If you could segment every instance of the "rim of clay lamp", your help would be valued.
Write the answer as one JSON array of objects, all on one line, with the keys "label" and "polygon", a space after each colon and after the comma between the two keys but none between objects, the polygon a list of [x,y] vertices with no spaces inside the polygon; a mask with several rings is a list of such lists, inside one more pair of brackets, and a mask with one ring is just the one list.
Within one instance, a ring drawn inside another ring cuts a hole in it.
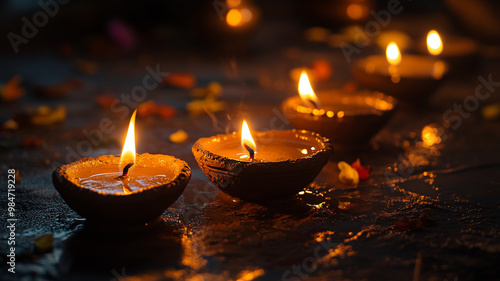
[{"label": "rim of clay lamp", "polygon": [[200,167],[209,180],[225,193],[248,201],[259,202],[289,198],[311,183],[327,162],[333,151],[333,146],[329,139],[316,133],[305,130],[290,129],[292,130],[252,132],[254,138],[270,133],[293,134],[301,134],[302,136],[314,138],[315,142],[324,146],[313,154],[294,159],[287,159],[278,161],[252,162],[224,156],[210,151],[205,144],[215,138],[221,138],[227,136],[234,138],[239,138],[240,134],[235,132],[231,134],[220,134],[206,138],[201,138],[192,146],[192,151]]},{"label": "rim of clay lamp", "polygon": [[[209,141],[212,139],[230,135],[232,138],[235,135],[239,136],[239,133],[235,132],[231,134],[218,134],[214,136],[210,137],[201,138],[197,140],[193,146],[192,150],[195,151],[195,150],[200,151],[205,155],[213,159],[220,159],[226,161],[233,161],[244,164],[248,165],[259,166],[267,166],[272,164],[276,165],[307,160],[312,159],[319,156],[317,155],[330,154],[333,150],[333,146],[329,138],[321,136],[320,134],[306,130],[291,129],[289,130],[284,130],[274,131],[272,132],[296,134],[299,133],[307,136],[314,137],[318,142],[323,144],[325,146],[323,148],[310,155],[305,155],[302,157],[294,159],[289,159],[277,161],[272,161],[256,162],[246,161],[239,159],[223,156],[212,152],[204,148],[201,142]],[[261,135],[267,134],[273,130],[268,131],[258,131],[252,132],[253,137],[256,138]]]},{"label": "rim of clay lamp", "polygon": [[[327,104],[332,102],[332,100],[338,99],[345,100],[344,104],[352,104],[352,98],[372,98],[375,100],[370,104],[366,102],[360,103],[364,106],[370,107],[374,111],[366,113],[358,113],[347,110],[338,110],[334,111],[322,109],[315,109],[302,105],[302,98],[298,95],[292,96],[283,101],[282,107],[294,111],[297,115],[304,116],[308,115],[314,119],[320,118],[331,119],[355,118],[361,116],[367,116],[371,115],[380,116],[388,112],[394,111],[397,107],[398,104],[397,99],[392,96],[383,93],[379,91],[372,91],[368,90],[349,92],[344,92],[340,90],[332,90],[328,91],[322,91],[317,93],[318,98],[322,104]],[[339,112],[344,112],[341,118],[338,114]]]},{"label": "rim of clay lamp", "polygon": [[192,171],[186,162],[169,155],[143,153],[137,156],[136,165],[151,164],[152,159],[160,167],[164,164],[170,165],[167,169],[173,168],[171,163],[175,163],[174,177],[158,185],[153,185],[133,191],[127,194],[121,193],[110,193],[82,186],[78,181],[77,175],[79,169],[95,167],[102,165],[118,164],[120,157],[115,155],[102,155],[94,158],[90,157],[84,158],[69,164],[63,165],[52,172],[53,185],[67,204],[81,216],[91,220],[102,221],[132,222],[137,221],[144,222],[156,218],[174,202],[181,195],[190,179]]}]

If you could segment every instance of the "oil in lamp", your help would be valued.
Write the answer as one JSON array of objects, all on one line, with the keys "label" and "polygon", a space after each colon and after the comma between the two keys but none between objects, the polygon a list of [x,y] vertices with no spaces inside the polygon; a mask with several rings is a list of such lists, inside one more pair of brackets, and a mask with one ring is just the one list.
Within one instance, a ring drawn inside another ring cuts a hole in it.
[{"label": "oil in lamp", "polygon": [[191,171],[187,163],[172,156],[146,153],[137,155],[135,149],[135,111],[131,118],[125,142],[121,156],[109,155],[104,155],[94,158],[84,158],[78,161],[61,166],[53,172],[53,184],[67,204],[81,216],[92,222],[121,223],[143,223],[154,219],[161,215],[183,192],[191,176]]},{"label": "oil in lamp", "polygon": [[222,191],[230,195],[248,201],[259,202],[289,198],[296,194],[314,180],[328,160],[333,150],[332,146],[329,140],[315,133],[303,130],[273,130],[261,132],[251,132],[246,121],[243,121],[241,132],[234,132],[230,134],[222,134],[206,138],[201,138],[194,144],[192,151],[201,169],[208,179]]},{"label": "oil in lamp", "polygon": [[430,56],[401,54],[396,43],[390,42],[386,49],[386,56],[378,55],[372,55],[354,62],[351,67],[351,71],[355,79],[362,85],[371,89],[381,91],[395,97],[400,100],[419,104],[425,103],[438,86],[443,79],[448,70],[448,65],[444,62]]},{"label": "oil in lamp", "polygon": [[392,115],[396,105],[395,99],[380,92],[368,91],[359,91],[353,92],[337,90],[332,90],[320,92],[316,95],[305,72],[303,72],[300,79],[298,89],[299,94],[286,99],[282,104],[282,109],[286,117],[295,128],[300,129],[304,129],[316,132],[330,139],[334,144],[342,146],[356,146],[368,143],[373,136],[385,125]]}]

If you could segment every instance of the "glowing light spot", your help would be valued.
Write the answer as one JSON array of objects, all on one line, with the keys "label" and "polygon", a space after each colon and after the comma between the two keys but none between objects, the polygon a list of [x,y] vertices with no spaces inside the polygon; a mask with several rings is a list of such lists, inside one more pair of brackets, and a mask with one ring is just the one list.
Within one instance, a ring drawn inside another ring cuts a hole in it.
[{"label": "glowing light spot", "polygon": [[427,48],[430,54],[436,56],[441,54],[443,50],[443,46],[442,41],[437,31],[436,30],[432,30],[428,33],[427,38]]},{"label": "glowing light spot", "polygon": [[364,18],[366,15],[366,6],[365,6],[355,3],[351,4],[350,4],[347,6],[346,13],[348,17],[354,20],[358,20]]},{"label": "glowing light spot", "polygon": [[443,61],[439,60],[435,62],[433,67],[432,74],[435,79],[441,79],[446,72],[447,70],[447,66]]},{"label": "glowing light spot", "polygon": [[302,149],[301,152],[302,154],[307,155],[308,153],[307,149]]},{"label": "glowing light spot", "polygon": [[242,16],[241,12],[237,9],[232,9],[227,13],[226,17],[226,21],[229,26],[235,27],[241,24],[242,22]]},{"label": "glowing light spot", "polygon": [[339,111],[337,114],[338,119],[339,118],[343,118],[345,114],[343,111]]},{"label": "glowing light spot", "polygon": [[242,10],[241,8],[241,14],[243,22],[245,23],[249,22],[252,18],[252,12],[248,9],[247,8],[243,8]]},{"label": "glowing light spot", "polygon": [[386,52],[386,57],[388,62],[392,65],[398,65],[401,61],[401,54],[397,45],[395,42],[391,42],[387,47]]},{"label": "glowing light spot", "polygon": [[423,128],[421,133],[421,137],[423,142],[425,146],[433,146],[433,145],[441,143],[441,139],[439,135],[439,130],[435,127],[428,125]]},{"label": "glowing light spot", "polygon": [[227,6],[231,8],[235,8],[241,5],[241,0],[226,0],[226,2]]}]

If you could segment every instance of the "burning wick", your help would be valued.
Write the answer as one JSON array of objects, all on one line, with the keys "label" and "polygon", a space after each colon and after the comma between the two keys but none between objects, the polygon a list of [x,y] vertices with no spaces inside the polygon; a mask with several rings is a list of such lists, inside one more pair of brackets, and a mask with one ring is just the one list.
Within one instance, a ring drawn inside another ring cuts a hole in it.
[{"label": "burning wick", "polygon": [[306,98],[307,101],[312,104],[312,105],[315,109],[319,109],[319,107],[317,103],[313,100],[310,98]]},{"label": "burning wick", "polygon": [[128,164],[124,167],[122,175],[115,178],[116,179],[122,180],[126,178],[128,174],[129,169],[134,165],[134,162]]},{"label": "burning wick", "polygon": [[249,147],[246,143],[243,144],[245,148],[249,153],[249,156],[251,160],[251,161],[255,161],[254,160],[255,153],[253,149]]}]

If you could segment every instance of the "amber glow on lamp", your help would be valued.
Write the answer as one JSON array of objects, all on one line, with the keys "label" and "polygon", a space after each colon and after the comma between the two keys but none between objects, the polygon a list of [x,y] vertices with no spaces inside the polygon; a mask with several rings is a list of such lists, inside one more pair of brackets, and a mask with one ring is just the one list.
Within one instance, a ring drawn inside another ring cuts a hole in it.
[{"label": "amber glow on lamp", "polygon": [[122,171],[126,165],[137,162],[136,161],[136,157],[135,136],[135,120],[137,109],[132,115],[131,119],[130,120],[129,126],[124,145],[122,151],[119,164],[119,170]]},{"label": "amber glow on lamp", "polygon": [[431,55],[436,56],[441,54],[443,50],[443,44],[441,39],[437,31],[436,30],[432,30],[428,33],[426,43],[427,41],[427,47],[428,51]]},{"label": "amber glow on lamp", "polygon": [[306,72],[302,71],[299,82],[298,87],[298,91],[301,98],[303,102],[306,106],[311,106],[315,108],[320,108],[321,106],[320,102],[313,90]]}]

